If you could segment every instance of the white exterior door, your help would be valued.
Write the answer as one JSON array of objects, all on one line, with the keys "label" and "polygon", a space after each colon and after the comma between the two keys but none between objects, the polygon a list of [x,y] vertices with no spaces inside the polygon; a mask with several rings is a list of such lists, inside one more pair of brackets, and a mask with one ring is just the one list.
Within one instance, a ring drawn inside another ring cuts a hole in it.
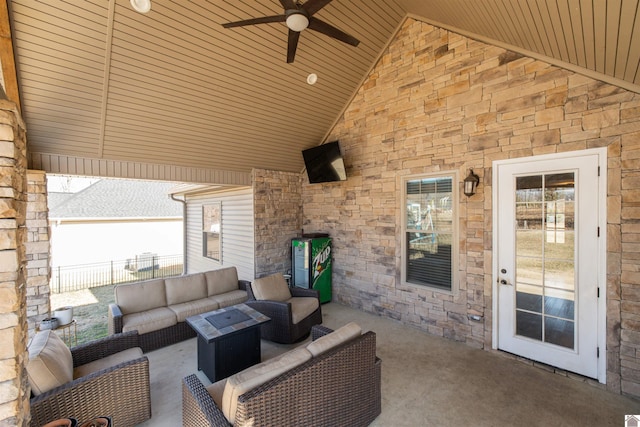
[{"label": "white exterior door", "polygon": [[606,330],[605,326],[606,252],[605,240],[606,216],[606,149],[594,149],[584,151],[493,162],[494,242],[494,326],[494,347],[537,361],[604,381],[606,366],[604,362]]}]

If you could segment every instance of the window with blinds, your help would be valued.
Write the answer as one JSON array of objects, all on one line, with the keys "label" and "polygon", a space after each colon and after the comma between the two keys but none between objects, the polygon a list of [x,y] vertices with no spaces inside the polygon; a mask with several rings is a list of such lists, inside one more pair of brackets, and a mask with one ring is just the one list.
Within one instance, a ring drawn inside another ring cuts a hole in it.
[{"label": "window with blinds", "polygon": [[449,291],[453,290],[454,243],[457,239],[456,232],[456,205],[453,191],[455,180],[455,174],[404,179],[404,186],[405,195],[404,212],[406,219],[404,233],[404,278],[406,283],[427,286]]}]

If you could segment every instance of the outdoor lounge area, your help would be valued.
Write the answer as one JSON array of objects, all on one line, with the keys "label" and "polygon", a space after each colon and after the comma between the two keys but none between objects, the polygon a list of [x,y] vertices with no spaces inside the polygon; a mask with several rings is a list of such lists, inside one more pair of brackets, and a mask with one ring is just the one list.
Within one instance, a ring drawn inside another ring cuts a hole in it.
[{"label": "outdoor lounge area", "polygon": [[[149,359],[152,425],[181,422],[181,379],[198,371],[198,341],[208,340],[206,331],[195,331],[186,320],[202,308],[222,309],[244,300],[258,311],[274,306],[268,317],[303,326],[269,330],[263,317],[245,311],[252,358],[286,352],[319,323],[333,330],[353,322],[375,335],[381,375],[382,408],[373,425],[519,424],[620,425],[625,414],[640,410],[640,0],[611,1],[495,0],[259,0],[244,1],[98,0],[0,0],[0,284],[0,364],[0,425],[24,427],[30,423],[32,388],[27,378],[29,340],[59,306],[50,304],[55,250],[50,212],[58,202],[48,194],[48,176],[171,182],[164,196],[181,212],[181,237],[173,252],[183,256],[181,280],[155,278],[154,256],[127,271],[149,268],[156,284],[149,289],[129,288],[104,316],[112,332],[137,330],[143,365]],[[307,290],[316,277],[330,278],[330,295],[283,310],[282,297],[266,298],[248,285],[276,274]],[[98,210],[115,205],[107,217],[69,217],[69,222],[122,224],[131,216],[118,206],[154,207],[142,197],[115,204],[110,194],[95,197]],[[192,295],[182,295],[182,279],[229,267],[238,269],[232,289],[214,289],[200,279]],[[145,241],[128,234],[113,243],[125,260],[156,252],[131,243]],[[325,234],[332,244],[314,254],[293,242]],[[108,240],[93,232],[83,232],[77,247],[88,253]],[[305,264],[306,276],[295,267],[296,250]],[[206,376],[216,385],[219,371],[213,369]]]},{"label": "outdoor lounge area", "polygon": [[[640,414],[640,401],[608,392],[594,381],[571,375],[561,375],[551,372],[543,366],[534,366],[509,355],[496,352],[487,352],[431,335],[402,325],[397,322],[334,303],[323,304],[323,325],[334,329],[351,322],[359,323],[364,331],[370,330],[376,332],[377,344],[376,354],[382,360],[382,412],[370,425],[387,427],[468,425],[489,426],[517,425],[548,426],[557,425],[610,426],[624,425],[625,414]],[[192,338],[148,353],[151,383],[152,418],[141,425],[152,427],[174,427],[181,424],[182,410],[181,380],[194,372],[203,383],[209,383],[205,375],[196,368],[196,339]],[[298,344],[286,345],[262,341],[263,359],[273,357],[299,345],[304,345],[308,340]]]}]

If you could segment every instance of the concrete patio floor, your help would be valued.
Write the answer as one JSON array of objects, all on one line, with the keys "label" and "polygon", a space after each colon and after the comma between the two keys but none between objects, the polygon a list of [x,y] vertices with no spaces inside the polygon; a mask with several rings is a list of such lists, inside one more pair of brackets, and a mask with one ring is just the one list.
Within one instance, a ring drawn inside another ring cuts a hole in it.
[{"label": "concrete patio floor", "polygon": [[[608,392],[600,385],[591,380],[560,375],[518,360],[499,352],[479,350],[460,343],[433,336],[391,320],[379,317],[333,303],[322,305],[324,325],[334,329],[354,320],[366,330],[371,330],[377,333],[377,354],[382,360],[382,413],[371,426],[447,426],[452,425],[501,426],[525,425],[534,426],[624,426],[625,415],[640,414],[640,400]],[[181,425],[181,378],[196,371],[196,338],[148,353],[151,375],[152,418],[141,426],[172,427]],[[293,347],[262,341],[263,359],[279,354]],[[198,376],[208,384],[206,377],[199,371]]]}]

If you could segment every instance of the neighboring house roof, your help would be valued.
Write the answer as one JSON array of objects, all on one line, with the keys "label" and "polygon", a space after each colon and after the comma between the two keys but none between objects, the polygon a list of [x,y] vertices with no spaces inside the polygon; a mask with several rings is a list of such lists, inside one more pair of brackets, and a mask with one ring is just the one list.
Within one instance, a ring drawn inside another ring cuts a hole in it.
[{"label": "neighboring house roof", "polygon": [[69,199],[77,193],[57,192],[48,192],[47,203],[48,201],[48,207],[50,212],[54,211],[57,207],[63,205]]},{"label": "neighboring house roof", "polygon": [[169,197],[169,191],[176,183],[106,179],[97,182],[81,191],[74,193],[49,193],[49,219],[76,218],[137,218],[182,217],[182,205]]}]

